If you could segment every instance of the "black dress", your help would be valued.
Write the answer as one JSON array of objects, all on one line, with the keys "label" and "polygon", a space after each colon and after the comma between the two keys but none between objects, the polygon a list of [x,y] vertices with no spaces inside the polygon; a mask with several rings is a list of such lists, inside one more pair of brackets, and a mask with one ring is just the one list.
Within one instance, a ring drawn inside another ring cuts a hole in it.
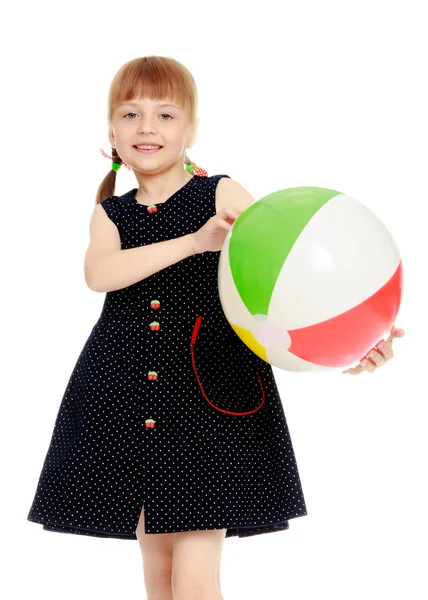
[{"label": "black dress", "polygon": [[[253,353],[237,336],[221,310],[217,277],[220,251],[193,255],[125,288],[106,293],[102,311],[79,356],[64,393],[35,494],[27,519],[50,531],[134,540],[142,504],[145,508],[145,533],[167,533],[194,530],[227,528],[226,536],[249,536],[289,529],[288,520],[307,514],[300,478],[283,408],[270,365]],[[196,175],[163,203],[149,207],[136,201],[137,187],[121,196],[110,196],[101,203],[108,216],[118,226],[122,249],[146,245],[196,232],[216,212],[215,190],[221,175],[206,177]]]}]

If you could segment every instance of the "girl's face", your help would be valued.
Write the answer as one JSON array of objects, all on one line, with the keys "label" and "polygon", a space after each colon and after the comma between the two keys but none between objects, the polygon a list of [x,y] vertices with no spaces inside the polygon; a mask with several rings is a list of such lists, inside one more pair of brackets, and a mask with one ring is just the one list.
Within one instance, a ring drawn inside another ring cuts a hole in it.
[{"label": "girl's face", "polygon": [[[117,107],[113,115],[112,125],[109,129],[109,136],[110,142],[115,141],[115,147],[121,159],[137,171],[154,173],[180,162],[184,165],[184,155],[186,143],[189,147],[194,141],[195,129],[190,121],[188,114],[173,101],[169,99],[161,100],[152,100],[147,99],[136,99],[122,104]],[[163,146],[160,150],[152,154],[144,154],[136,150],[134,145],[145,143],[157,144]]]}]

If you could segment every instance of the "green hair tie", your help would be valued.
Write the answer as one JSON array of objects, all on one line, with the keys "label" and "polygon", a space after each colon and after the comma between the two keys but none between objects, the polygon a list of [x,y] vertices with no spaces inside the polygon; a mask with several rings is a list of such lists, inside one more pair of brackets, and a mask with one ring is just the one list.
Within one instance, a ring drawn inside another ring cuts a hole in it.
[{"label": "green hair tie", "polygon": [[117,172],[122,165],[121,163],[112,162],[112,170],[113,170]]}]

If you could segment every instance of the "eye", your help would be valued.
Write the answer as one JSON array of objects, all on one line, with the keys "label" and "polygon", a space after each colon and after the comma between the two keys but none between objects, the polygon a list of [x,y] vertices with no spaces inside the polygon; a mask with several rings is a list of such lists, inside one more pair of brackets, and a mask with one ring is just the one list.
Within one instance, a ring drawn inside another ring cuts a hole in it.
[{"label": "eye", "polygon": [[[168,119],[161,119],[164,120],[169,120],[174,118],[169,114],[168,113],[164,113],[160,116],[166,116],[170,118]],[[131,112],[124,115],[124,118],[128,116],[129,115],[136,115],[136,113],[133,113]],[[130,120],[134,120],[132,119],[127,119]]]}]

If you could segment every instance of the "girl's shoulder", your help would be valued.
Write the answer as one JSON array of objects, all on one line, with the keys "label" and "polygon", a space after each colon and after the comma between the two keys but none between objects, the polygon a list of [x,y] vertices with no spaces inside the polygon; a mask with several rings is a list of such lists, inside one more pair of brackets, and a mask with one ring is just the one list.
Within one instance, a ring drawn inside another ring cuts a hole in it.
[{"label": "girl's shoulder", "polygon": [[122,195],[113,195],[106,198],[100,203],[104,206],[115,206],[119,207],[119,206],[124,204],[135,203],[134,194],[137,190],[137,188],[133,188],[127,192]]},{"label": "girl's shoulder", "polygon": [[216,187],[216,211],[219,212],[224,206],[235,208],[242,211],[245,209],[257,200],[239,183],[227,175],[220,175],[221,178]]},{"label": "girl's shoulder", "polygon": [[122,212],[122,197],[113,195],[106,198],[100,202],[101,207],[102,206],[110,220],[118,226],[120,224]]}]

